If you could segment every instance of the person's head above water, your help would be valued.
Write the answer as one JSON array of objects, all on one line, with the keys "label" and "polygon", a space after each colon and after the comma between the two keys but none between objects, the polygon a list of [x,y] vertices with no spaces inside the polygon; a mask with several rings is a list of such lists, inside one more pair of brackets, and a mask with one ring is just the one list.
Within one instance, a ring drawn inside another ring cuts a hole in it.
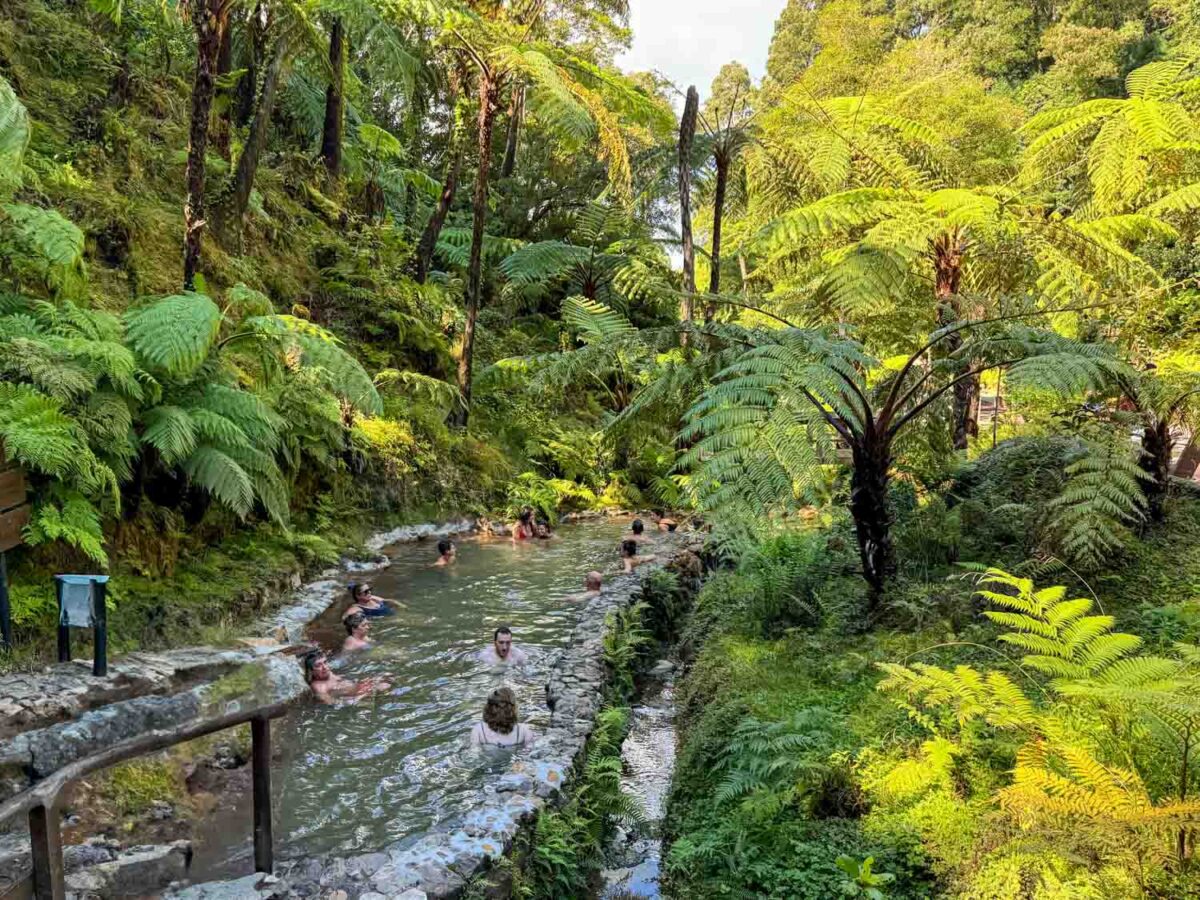
[{"label": "person's head above water", "polygon": [[631,531],[636,535],[641,535],[644,531],[644,522],[640,519],[634,519],[631,525]]},{"label": "person's head above water", "polygon": [[312,650],[303,657],[304,674],[306,682],[311,685],[315,681],[323,681],[328,679],[331,674],[325,653],[319,650]]},{"label": "person's head above water", "polygon": [[528,525],[533,522],[534,512],[531,507],[526,507],[519,513],[518,520],[523,524]]},{"label": "person's head above water", "polygon": [[518,717],[518,705],[514,692],[505,685],[492,691],[486,702],[482,717],[485,724],[493,731],[500,734],[510,734],[517,723]]},{"label": "person's head above water", "polygon": [[343,618],[343,624],[348,635],[361,639],[365,638],[369,629],[369,624],[366,616],[361,613],[354,613]]},{"label": "person's head above water", "polygon": [[623,541],[622,540],[621,549],[622,556],[632,558],[637,554],[637,542],[631,539],[627,539]]},{"label": "person's head above water", "polygon": [[494,631],[493,642],[496,656],[503,660],[508,658],[512,649],[513,639],[511,629],[507,626],[500,626]]},{"label": "person's head above water", "polygon": [[370,583],[352,583],[349,585],[352,601],[357,602],[368,597],[371,592],[371,588]]},{"label": "person's head above water", "polygon": [[550,537],[551,533],[549,522],[543,519],[539,519],[535,526],[535,533],[538,538],[546,538]]},{"label": "person's head above water", "polygon": [[437,548],[440,556],[445,557],[453,555],[456,551],[453,541],[446,538],[444,538],[438,541]]},{"label": "person's head above water", "polygon": [[600,591],[603,583],[602,574],[598,571],[593,570],[587,573],[585,577],[585,586],[587,591]]}]

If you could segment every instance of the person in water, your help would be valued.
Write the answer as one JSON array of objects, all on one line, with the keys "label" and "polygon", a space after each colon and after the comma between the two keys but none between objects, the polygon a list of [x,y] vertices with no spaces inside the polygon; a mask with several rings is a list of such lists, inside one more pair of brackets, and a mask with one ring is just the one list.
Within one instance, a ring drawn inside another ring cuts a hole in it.
[{"label": "person in water", "polygon": [[603,580],[602,574],[598,571],[593,570],[587,573],[585,577],[585,591],[583,595],[584,599],[590,599],[600,595],[602,590]]},{"label": "person in water", "polygon": [[534,536],[538,539],[551,539],[554,535],[548,520],[544,519],[538,519],[534,531]]},{"label": "person in water", "polygon": [[494,632],[492,645],[481,652],[478,657],[484,662],[490,665],[497,665],[522,664],[527,661],[527,654],[520,649],[513,646],[513,638],[511,630],[508,626],[500,626]]},{"label": "person in water", "polygon": [[439,555],[438,559],[433,565],[436,567],[441,567],[448,566],[456,560],[456,547],[453,541],[447,538],[442,538],[438,543],[437,547]]},{"label": "person in water", "polygon": [[313,650],[304,656],[303,661],[305,679],[317,699],[323,703],[329,704],[340,698],[357,699],[368,694],[389,690],[390,686],[388,682],[371,678],[356,682],[335,675],[330,668],[326,654],[319,650]]},{"label": "person in water", "polygon": [[470,737],[471,747],[492,746],[513,747],[531,745],[537,737],[530,727],[518,721],[518,705],[514,692],[505,685],[491,692],[486,702],[482,715],[482,720],[473,726]]},{"label": "person in water", "polygon": [[393,601],[378,597],[372,593],[370,583],[351,583],[349,587],[352,599],[352,604],[346,611],[344,617],[359,613],[369,618],[390,615],[395,611],[394,606],[398,605]]},{"label": "person in water", "polygon": [[638,566],[653,561],[655,556],[651,555],[638,557],[638,542],[631,538],[622,541],[621,548],[621,554],[625,572],[630,573]]},{"label": "person in water", "polygon": [[368,649],[373,643],[368,637],[370,625],[366,616],[360,612],[348,614],[343,620],[343,624],[346,630],[347,635],[342,648],[343,652],[347,652]]},{"label": "person in water", "polygon": [[630,531],[632,536],[628,538],[640,544],[647,540],[644,523],[640,518],[632,520]]},{"label": "person in water", "polygon": [[665,514],[660,514],[656,516],[656,524],[659,531],[675,532],[678,526],[678,522]]},{"label": "person in water", "polygon": [[512,537],[513,541],[524,540],[529,540],[533,538],[535,534],[534,525],[534,514],[532,508],[526,506],[520,513],[517,520],[512,529]]}]

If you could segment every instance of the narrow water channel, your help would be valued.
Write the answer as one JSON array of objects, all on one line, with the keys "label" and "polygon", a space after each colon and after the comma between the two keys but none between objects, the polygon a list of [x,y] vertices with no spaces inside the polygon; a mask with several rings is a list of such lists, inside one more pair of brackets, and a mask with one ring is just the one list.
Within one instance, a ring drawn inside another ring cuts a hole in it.
[{"label": "narrow water channel", "polygon": [[[331,853],[344,854],[374,850],[454,818],[467,807],[487,772],[507,769],[509,758],[468,751],[465,740],[490,690],[506,682],[518,692],[522,718],[536,729],[549,720],[543,696],[548,672],[577,621],[584,574],[593,567],[611,575],[618,571],[618,542],[626,520],[563,526],[552,540],[513,544],[507,539],[459,539],[457,563],[448,568],[431,568],[437,552],[432,541],[387,548],[393,565],[369,578],[376,594],[403,602],[404,609],[392,616],[372,620],[374,648],[334,665],[341,675],[354,679],[370,676],[389,680],[392,690],[357,704],[337,707],[305,706],[275,725],[273,739],[283,754],[273,767],[276,853],[282,859]],[[217,813],[197,842],[192,881],[246,874],[252,870],[245,797]],[[529,653],[529,663],[513,671],[489,669],[474,656],[490,644],[493,629],[503,623],[513,628],[515,644]],[[326,645],[341,639],[341,602],[313,627],[313,636]]]}]

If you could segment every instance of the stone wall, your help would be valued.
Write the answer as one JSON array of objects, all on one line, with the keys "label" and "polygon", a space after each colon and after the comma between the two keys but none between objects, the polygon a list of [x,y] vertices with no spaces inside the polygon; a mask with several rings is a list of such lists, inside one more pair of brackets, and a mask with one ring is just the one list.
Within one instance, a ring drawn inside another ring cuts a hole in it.
[{"label": "stone wall", "polygon": [[[519,833],[533,825],[540,810],[559,800],[582,763],[588,740],[603,702],[608,673],[603,648],[609,612],[632,604],[640,595],[642,569],[639,574],[617,576],[583,610],[566,647],[553,668],[546,689],[547,703],[552,712],[550,724],[529,753],[515,755],[508,772],[481,786],[474,806],[447,828],[396,843],[375,852],[349,857],[308,858],[281,863],[275,876],[252,876],[236,881],[191,886],[166,895],[173,900],[215,900],[228,897],[259,898],[337,897],[341,900],[415,900],[457,897],[468,883],[510,850]],[[694,555],[684,550],[669,564],[688,581],[696,568]]]}]

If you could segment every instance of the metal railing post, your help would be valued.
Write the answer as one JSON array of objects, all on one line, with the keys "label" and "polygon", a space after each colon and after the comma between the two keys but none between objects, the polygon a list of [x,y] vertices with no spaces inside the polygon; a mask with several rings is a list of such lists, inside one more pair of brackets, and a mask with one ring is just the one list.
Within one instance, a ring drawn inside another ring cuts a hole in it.
[{"label": "metal railing post", "polygon": [[253,824],[255,871],[273,872],[273,839],[270,766],[271,760],[270,737],[270,719],[264,716],[251,719],[252,744]]},{"label": "metal railing post", "polygon": [[56,593],[58,604],[58,610],[59,622],[57,630],[57,643],[58,659],[59,663],[70,661],[71,657],[70,634],[69,627],[62,623],[63,605],[63,582],[56,578]]},{"label": "metal railing post", "polygon": [[55,807],[38,804],[31,808],[28,815],[31,841],[33,896],[36,900],[65,900],[63,860],[60,828]]},{"label": "metal railing post", "polygon": [[106,583],[101,581],[93,584],[93,614],[94,620],[93,645],[93,675],[103,677],[107,675],[107,626]]}]

